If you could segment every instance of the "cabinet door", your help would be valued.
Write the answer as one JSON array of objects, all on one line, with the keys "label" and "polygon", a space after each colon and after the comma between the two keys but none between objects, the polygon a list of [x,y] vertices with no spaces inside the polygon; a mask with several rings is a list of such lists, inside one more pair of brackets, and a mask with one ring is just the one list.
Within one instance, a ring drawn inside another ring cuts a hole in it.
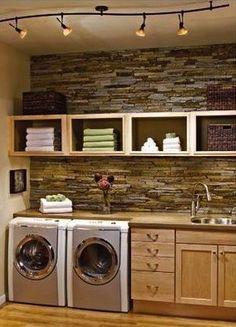
[{"label": "cabinet door", "polygon": [[236,307],[236,246],[219,246],[219,262],[218,295],[218,305],[228,307]]},{"label": "cabinet door", "polygon": [[217,245],[203,245],[181,244],[177,244],[176,247],[176,303],[184,303],[204,305],[217,305]]}]

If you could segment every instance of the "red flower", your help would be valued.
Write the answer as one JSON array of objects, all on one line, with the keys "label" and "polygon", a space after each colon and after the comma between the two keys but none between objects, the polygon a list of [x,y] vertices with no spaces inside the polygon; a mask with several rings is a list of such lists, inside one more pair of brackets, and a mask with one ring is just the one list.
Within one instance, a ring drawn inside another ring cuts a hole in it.
[{"label": "red flower", "polygon": [[110,182],[106,179],[103,178],[99,180],[98,183],[98,187],[102,190],[108,190],[111,186]]}]

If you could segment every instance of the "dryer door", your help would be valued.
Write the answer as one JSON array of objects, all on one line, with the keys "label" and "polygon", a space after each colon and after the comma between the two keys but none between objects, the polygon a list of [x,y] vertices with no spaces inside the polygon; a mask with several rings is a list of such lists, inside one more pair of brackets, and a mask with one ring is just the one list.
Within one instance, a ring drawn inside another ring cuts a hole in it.
[{"label": "dryer door", "polygon": [[36,280],[42,279],[48,276],[53,270],[55,266],[56,261],[54,253],[53,248],[50,244],[46,239],[39,235],[34,234],[32,235],[28,235],[20,242],[16,248],[15,259],[15,266],[19,273],[25,277],[29,279]]},{"label": "dryer door", "polygon": [[100,238],[95,237],[91,237],[83,241],[76,249],[74,255],[74,268],[77,274],[81,279],[90,284],[95,285],[102,285],[107,283],[113,279],[116,275],[119,269],[118,264],[118,260],[117,255],[114,249],[111,244],[104,240]]}]

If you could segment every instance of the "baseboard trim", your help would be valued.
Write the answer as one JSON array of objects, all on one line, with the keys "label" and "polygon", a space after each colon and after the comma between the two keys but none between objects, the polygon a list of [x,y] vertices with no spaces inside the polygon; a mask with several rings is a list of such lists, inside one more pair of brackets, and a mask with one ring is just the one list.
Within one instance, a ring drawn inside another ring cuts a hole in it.
[{"label": "baseboard trim", "polygon": [[6,301],[6,296],[4,293],[1,297],[0,295],[0,305],[4,304]]}]

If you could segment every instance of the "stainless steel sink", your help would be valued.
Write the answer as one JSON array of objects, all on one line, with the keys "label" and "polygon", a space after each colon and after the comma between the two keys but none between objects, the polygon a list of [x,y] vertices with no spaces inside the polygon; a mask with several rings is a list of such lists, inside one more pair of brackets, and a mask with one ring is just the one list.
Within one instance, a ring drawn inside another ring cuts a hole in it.
[{"label": "stainless steel sink", "polygon": [[195,217],[190,219],[192,223],[201,224],[206,224],[223,225],[236,225],[236,218],[218,217],[220,218],[209,218]]}]

